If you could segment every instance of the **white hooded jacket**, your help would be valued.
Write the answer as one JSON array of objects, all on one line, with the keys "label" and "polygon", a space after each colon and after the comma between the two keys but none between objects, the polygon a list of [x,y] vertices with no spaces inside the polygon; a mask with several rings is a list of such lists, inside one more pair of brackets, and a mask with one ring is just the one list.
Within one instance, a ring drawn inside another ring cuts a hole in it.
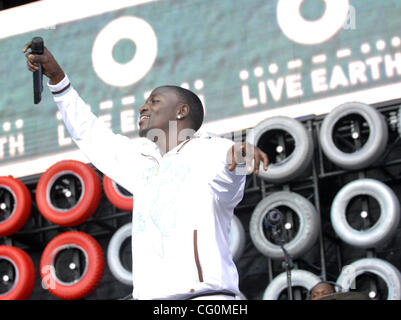
[{"label": "white hooded jacket", "polygon": [[[102,172],[134,195],[132,223],[132,252],[133,298],[138,299],[179,299],[211,290],[228,290],[238,295],[238,273],[229,249],[228,240],[233,210],[243,197],[245,178],[244,170],[229,171],[226,156],[228,149],[235,143],[231,140],[206,134],[200,135],[182,143],[162,156],[156,144],[146,138],[133,139],[114,133],[91,112],[90,108],[71,86],[60,94],[54,95],[54,99],[71,136],[78,146],[91,162]],[[70,83],[67,76],[57,85],[48,85],[52,92],[59,92]]]}]

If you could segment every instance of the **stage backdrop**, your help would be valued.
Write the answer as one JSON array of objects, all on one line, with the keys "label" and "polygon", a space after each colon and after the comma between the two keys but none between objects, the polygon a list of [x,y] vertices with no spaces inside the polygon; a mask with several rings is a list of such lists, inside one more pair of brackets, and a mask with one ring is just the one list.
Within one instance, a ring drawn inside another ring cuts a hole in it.
[{"label": "stage backdrop", "polygon": [[341,103],[352,101],[372,103],[399,98],[401,94],[401,0],[368,1],[360,0],[187,0],[140,0],[122,1],[44,0],[39,2],[0,12],[0,175],[25,176],[42,172],[59,159],[73,159],[87,161],[72,142],[60,119],[50,93],[45,85],[42,101],[38,106],[33,104],[32,75],[26,68],[22,47],[35,36],[41,36],[70,78],[73,85],[95,113],[116,132],[135,138],[137,133],[138,110],[150,90],[163,84],[175,84],[191,89],[200,96],[204,103],[206,114],[203,130],[220,134],[252,127],[265,118],[277,115],[298,116],[326,113]]}]

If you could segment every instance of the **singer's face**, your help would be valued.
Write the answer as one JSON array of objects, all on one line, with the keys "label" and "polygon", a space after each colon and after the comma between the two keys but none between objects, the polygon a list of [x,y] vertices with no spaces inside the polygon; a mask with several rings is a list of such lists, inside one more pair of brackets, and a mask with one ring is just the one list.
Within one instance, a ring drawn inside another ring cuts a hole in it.
[{"label": "singer's face", "polygon": [[178,96],[172,89],[165,87],[158,87],[152,91],[150,95],[147,99],[144,105],[139,109],[140,113],[139,120],[139,137],[145,137],[151,129],[160,129],[167,133],[168,133],[169,121],[173,121],[176,120],[176,108],[179,102]]}]

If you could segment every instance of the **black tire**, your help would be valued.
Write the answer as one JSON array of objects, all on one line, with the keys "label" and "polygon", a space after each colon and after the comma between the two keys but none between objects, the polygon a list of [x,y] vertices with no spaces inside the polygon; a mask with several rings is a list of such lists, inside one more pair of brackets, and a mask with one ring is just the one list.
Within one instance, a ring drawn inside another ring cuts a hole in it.
[{"label": "black tire", "polygon": [[268,182],[277,183],[286,182],[298,177],[306,170],[311,162],[313,154],[313,142],[311,136],[302,123],[295,119],[283,116],[277,116],[265,120],[259,123],[251,132],[247,137],[247,142],[259,147],[263,151],[269,153],[262,145],[263,143],[263,137],[266,133],[278,130],[290,135],[294,141],[295,145],[293,151],[284,159],[273,164],[271,154],[269,157],[271,162],[266,172],[263,168],[263,163],[260,164],[259,172],[258,176],[259,176]]},{"label": "black tire", "polygon": [[[345,242],[356,247],[367,248],[377,247],[391,239],[397,230],[400,218],[400,205],[397,197],[393,191],[388,186],[381,182],[373,179],[360,179],[351,182],[344,186],[337,194],[332,202],[331,213],[331,221],[333,228],[338,236]],[[352,198],[362,195],[367,195],[376,199],[380,207],[380,219],[369,229],[361,231],[352,228],[346,219],[347,207]]]},{"label": "black tire", "polygon": [[[378,110],[371,106],[361,103],[353,102],[343,104],[332,110],[323,120],[320,130],[319,139],[322,150],[326,157],[339,167],[351,170],[361,169],[369,166],[381,157],[386,147],[388,139],[388,128],[385,120]],[[365,119],[369,128],[369,136],[365,144],[358,150],[350,153],[344,152],[337,147],[334,141],[333,136],[335,126],[343,117],[354,115],[360,116]]]},{"label": "black tire", "polygon": [[285,257],[279,245],[269,241],[264,234],[264,219],[269,211],[278,207],[283,206],[290,208],[295,212],[299,220],[299,230],[293,239],[284,245],[285,248],[293,258],[297,258],[311,248],[314,244],[319,234],[320,222],[320,218],[314,206],[306,199],[300,195],[292,192],[282,191],[272,194],[260,201],[254,210],[251,217],[250,224],[250,236],[256,248],[264,255],[276,259]]}]

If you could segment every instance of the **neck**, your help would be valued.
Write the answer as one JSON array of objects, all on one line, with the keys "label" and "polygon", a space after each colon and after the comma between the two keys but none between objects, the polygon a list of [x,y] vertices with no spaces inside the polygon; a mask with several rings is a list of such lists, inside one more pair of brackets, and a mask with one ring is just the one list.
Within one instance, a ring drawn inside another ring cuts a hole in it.
[{"label": "neck", "polygon": [[157,138],[156,144],[159,148],[160,152],[162,156],[168,152],[173,149],[186,140],[187,140],[188,136],[182,137],[175,135],[170,135],[168,131],[164,138],[158,139]]}]

